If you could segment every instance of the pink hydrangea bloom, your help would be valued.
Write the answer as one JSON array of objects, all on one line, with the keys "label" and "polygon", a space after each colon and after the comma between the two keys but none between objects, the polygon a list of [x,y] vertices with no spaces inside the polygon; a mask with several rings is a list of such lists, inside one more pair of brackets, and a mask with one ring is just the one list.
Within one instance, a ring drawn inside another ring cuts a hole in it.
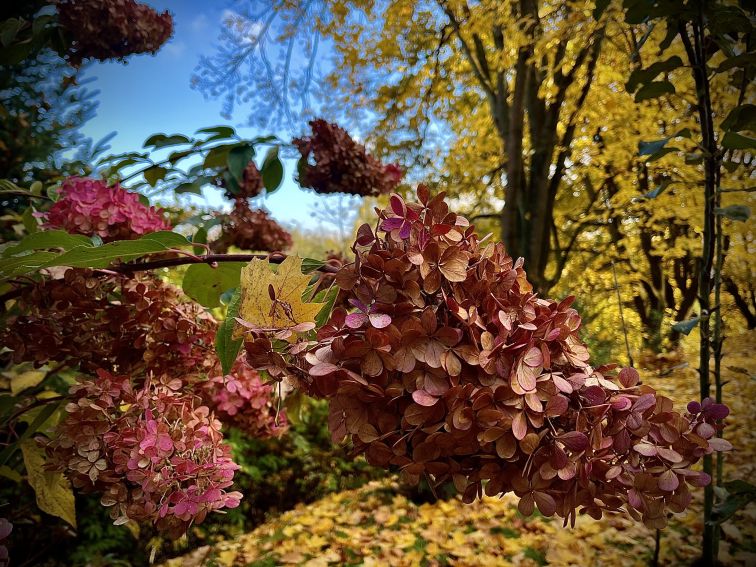
[{"label": "pink hydrangea bloom", "polygon": [[243,359],[238,359],[230,374],[225,376],[216,376],[204,383],[202,395],[205,401],[224,423],[237,427],[253,437],[264,438],[281,436],[288,428],[288,422],[284,411],[278,411],[273,402],[271,385],[263,383],[257,371],[247,364]]},{"label": "pink hydrangea bloom", "polygon": [[59,200],[55,202],[48,212],[41,215],[45,219],[44,228],[60,228],[72,233],[88,235],[97,235],[106,241],[135,238],[148,233],[163,230],[170,230],[170,226],[163,217],[162,210],[143,205],[139,200],[139,195],[122,189],[118,183],[109,187],[106,181],[87,178],[72,177],[66,179],[61,186]]},{"label": "pink hydrangea bloom", "polygon": [[192,522],[199,523],[212,511],[238,506],[242,495],[229,489],[238,466],[232,461],[230,447],[222,442],[221,425],[206,406],[201,405],[198,397],[186,391],[178,379],[151,380],[136,389],[129,376],[114,376],[100,369],[97,378],[85,377],[71,389],[73,400],[66,407],[66,416],[59,425],[56,438],[50,444],[51,466],[64,471],[78,490],[101,493],[101,503],[110,509],[116,525],[131,520],[153,522],[160,531],[171,537],[181,536]]}]

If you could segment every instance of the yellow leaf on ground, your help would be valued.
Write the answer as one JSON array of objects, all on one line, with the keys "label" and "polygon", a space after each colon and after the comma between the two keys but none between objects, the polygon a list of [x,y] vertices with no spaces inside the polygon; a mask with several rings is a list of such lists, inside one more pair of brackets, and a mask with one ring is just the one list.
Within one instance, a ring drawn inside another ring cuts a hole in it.
[{"label": "yellow leaf on ground", "polygon": [[44,450],[32,440],[26,440],[20,444],[27,473],[28,482],[35,491],[37,504],[41,510],[64,520],[76,529],[76,521],[74,497],[70,483],[62,473],[44,470],[44,465],[46,460]]},{"label": "yellow leaf on ground", "polygon": [[[268,262],[260,259],[253,260],[242,269],[240,281],[241,297],[239,313],[240,318],[258,327],[272,329],[281,329],[291,327],[301,323],[313,322],[324,304],[320,303],[306,303],[302,301],[302,296],[311,278],[301,272],[302,259],[295,256],[289,256],[281,263],[276,272],[272,271]],[[237,327],[236,332],[240,333],[244,329]],[[270,291],[271,287],[275,299],[271,298]]]}]

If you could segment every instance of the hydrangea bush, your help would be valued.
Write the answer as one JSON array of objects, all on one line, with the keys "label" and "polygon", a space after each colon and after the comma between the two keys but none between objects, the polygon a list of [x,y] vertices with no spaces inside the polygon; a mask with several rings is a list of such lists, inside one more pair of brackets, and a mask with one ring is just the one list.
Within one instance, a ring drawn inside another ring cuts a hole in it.
[{"label": "hydrangea bush", "polygon": [[[641,381],[637,370],[612,364],[595,367],[580,336],[582,322],[570,296],[560,301],[539,297],[528,281],[523,259],[510,257],[503,245],[478,236],[467,219],[451,211],[442,194],[434,197],[421,185],[414,202],[392,193],[385,209],[376,209],[375,224],[358,228],[351,259],[335,253],[317,266],[321,273],[305,277],[299,270],[302,260],[267,257],[283,264],[275,275],[255,263],[257,282],[242,279],[222,324],[176,287],[149,273],[150,268],[188,263],[217,265],[218,256],[196,257],[203,244],[185,241],[196,253],[160,248],[161,257],[136,266],[118,255],[109,267],[55,267],[46,254],[33,268],[38,276],[12,282],[14,304],[0,337],[13,362],[73,370],[79,375],[67,395],[64,416],[49,437],[36,437],[48,456],[47,468],[65,475],[79,491],[98,494],[116,523],[148,521],[169,537],[177,537],[212,512],[238,506],[241,496],[232,486],[236,466],[221,428],[230,425],[255,438],[280,437],[289,427],[278,396],[282,383],[329,402],[328,425],[335,443],[347,439],[372,465],[400,471],[409,482],[452,483],[467,503],[484,494],[516,493],[523,515],[539,511],[573,524],[578,513],[600,518],[604,513],[624,511],[654,529],[665,526],[668,512],[681,512],[691,502],[691,489],[712,481],[695,467],[703,456],[732,448],[718,435],[729,409],[708,399],[681,410]],[[42,229],[59,229],[112,242],[170,229],[160,210],[141,204],[138,195],[96,179],[68,178],[62,183],[57,200],[42,214]],[[337,125],[314,120],[312,136],[293,141],[302,154],[299,181],[317,191],[379,196],[397,188],[402,170],[382,164]],[[206,247],[219,254],[231,248],[273,252],[291,247],[291,236],[261,210],[252,210],[248,200],[262,192],[261,174],[251,161],[244,170],[232,213],[224,217],[221,237]],[[220,294],[230,287],[223,270],[208,277],[207,286]],[[1,259],[3,270],[15,269],[37,253]],[[41,403],[32,396],[21,397],[17,416]],[[275,286],[261,279],[277,277]]]}]

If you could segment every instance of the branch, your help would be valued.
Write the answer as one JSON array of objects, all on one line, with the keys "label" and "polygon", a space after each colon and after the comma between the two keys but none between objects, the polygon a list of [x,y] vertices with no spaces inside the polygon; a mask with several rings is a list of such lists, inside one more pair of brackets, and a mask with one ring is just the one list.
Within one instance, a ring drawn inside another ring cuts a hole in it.
[{"label": "branch", "polygon": [[[206,264],[210,265],[222,262],[248,262],[255,259],[262,259],[275,264],[281,264],[288,256],[281,253],[272,253],[270,254],[209,254],[201,256],[191,256],[187,257],[171,258],[159,260],[122,264],[109,268],[112,271],[123,274],[130,274],[135,272],[144,271],[190,264]],[[339,268],[326,264],[320,267],[316,270],[326,273],[337,273]]]}]

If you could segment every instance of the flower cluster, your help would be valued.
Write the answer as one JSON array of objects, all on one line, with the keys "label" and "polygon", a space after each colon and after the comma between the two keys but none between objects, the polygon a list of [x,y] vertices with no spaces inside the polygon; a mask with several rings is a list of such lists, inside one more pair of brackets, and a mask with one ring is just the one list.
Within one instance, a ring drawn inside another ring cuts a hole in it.
[{"label": "flower cluster", "polygon": [[251,364],[277,377],[290,376],[312,394],[330,399],[329,427],[336,442],[347,436],[372,465],[398,468],[413,482],[427,476],[439,482],[451,479],[468,503],[484,493],[491,495],[513,492],[520,497],[519,511],[527,515],[537,507],[545,516],[556,514],[573,523],[578,510],[597,518],[604,512],[624,510],[653,528],[665,525],[667,511],[680,512],[691,501],[689,486],[705,486],[711,479],[692,468],[704,455],[731,447],[715,435],[728,408],[709,402],[689,406],[687,414],[674,410],[671,401],[640,382],[638,373],[630,367],[615,373],[616,365],[591,367],[588,350],[578,336],[582,322],[569,297],[559,302],[538,297],[528,282],[522,259],[512,260],[501,243],[484,243],[465,219],[450,211],[442,195],[431,198],[426,187],[418,188],[419,203],[410,203],[393,194],[388,209],[379,212],[377,231],[364,224],[356,233],[355,262],[344,266],[336,276],[336,284],[349,295],[352,312],[337,308],[314,342],[301,342],[274,353],[269,337],[254,332],[244,343]]},{"label": "flower cluster", "polygon": [[211,243],[211,247],[215,253],[226,253],[231,246],[244,250],[273,252],[274,251],[284,251],[292,245],[292,236],[263,210],[251,210],[246,199],[237,198],[233,209],[223,220],[221,237]]},{"label": "flower cluster", "polygon": [[300,170],[300,186],[313,188],[317,193],[342,193],[365,196],[373,196],[389,193],[397,187],[403,176],[401,168],[395,164],[384,165],[377,159],[368,153],[365,147],[353,140],[345,130],[337,125],[319,119],[310,122],[312,135],[308,137],[296,138],[292,142],[299,150],[303,164]]},{"label": "flower cluster", "polygon": [[45,221],[44,228],[60,228],[72,233],[100,236],[105,242],[109,241],[135,238],[148,233],[163,230],[170,230],[170,226],[163,217],[161,210],[143,205],[139,200],[139,195],[124,190],[119,185],[109,186],[105,181],[87,178],[72,177],[65,180],[60,189],[59,200],[53,204],[49,211],[41,215]]},{"label": "flower cluster", "polygon": [[32,286],[26,286],[18,300],[19,315],[8,318],[6,329],[0,335],[0,342],[11,350],[14,363],[29,361],[39,365],[52,361],[78,367],[86,373],[99,368],[132,375],[147,372],[180,376],[197,373],[212,366],[213,343],[216,323],[199,305],[191,302],[182,303],[179,290],[153,277],[145,276],[134,279],[116,275],[97,274],[86,269],[67,269],[60,279],[44,279]]},{"label": "flower cluster", "polygon": [[272,386],[262,382],[258,373],[242,359],[238,359],[230,374],[225,376],[216,376],[203,383],[201,394],[206,403],[224,423],[236,427],[255,438],[279,437],[287,431],[288,425],[285,413],[274,406],[272,398]]},{"label": "flower cluster", "polygon": [[71,43],[68,53],[68,57],[72,65],[80,65],[83,60],[91,58],[102,61],[110,59],[122,59],[131,54],[146,53],[154,53],[171,37],[173,30],[173,20],[168,12],[159,13],[147,5],[130,0],[57,0],[58,20],[71,39]]},{"label": "flower cluster", "polygon": [[152,522],[171,538],[183,535],[190,523],[201,523],[210,511],[238,507],[242,494],[229,491],[237,465],[231,459],[229,446],[222,443],[221,425],[197,397],[181,392],[182,382],[177,379],[152,382],[148,380],[137,388],[129,376],[116,376],[99,369],[96,378],[82,378],[71,390],[73,399],[66,407],[66,415],[58,427],[58,435],[48,446],[51,468],[64,471],[77,489],[101,494],[101,503],[111,509],[110,515],[118,525],[131,520]]}]

